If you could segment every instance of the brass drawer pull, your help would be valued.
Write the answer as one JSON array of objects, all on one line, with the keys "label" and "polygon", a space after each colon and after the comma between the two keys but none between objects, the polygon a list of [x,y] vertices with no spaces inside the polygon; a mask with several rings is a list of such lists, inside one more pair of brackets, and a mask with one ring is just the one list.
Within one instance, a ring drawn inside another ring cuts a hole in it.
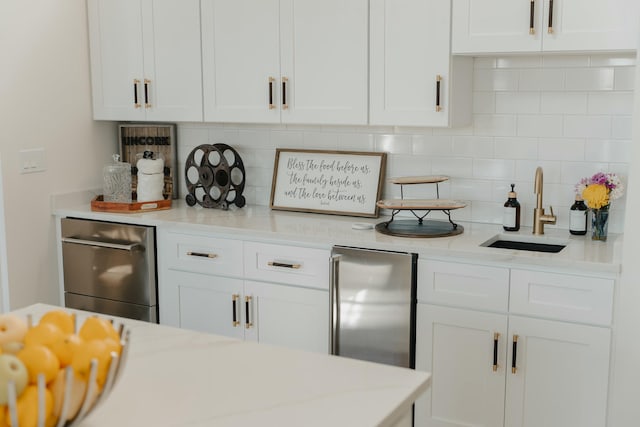
[{"label": "brass drawer pull", "polygon": [[549,0],[549,4],[548,23],[548,33],[550,34],[554,32],[553,27],[553,0]]},{"label": "brass drawer pull", "polygon": [[267,263],[270,266],[275,267],[279,267],[293,269],[299,269],[301,268],[301,264],[297,264],[285,263],[271,261]]},{"label": "brass drawer pull", "polygon": [[145,104],[145,108],[151,108],[152,106],[149,100],[149,86],[151,82],[149,79],[144,79],[144,86]]},{"label": "brass drawer pull", "polygon": [[208,253],[196,252],[192,252],[190,251],[186,253],[189,256],[205,258],[209,258],[214,259],[212,258],[217,258],[218,255],[216,254]]},{"label": "brass drawer pull", "polygon": [[251,308],[252,296],[245,296],[245,328],[248,329],[252,328],[253,325],[250,318],[250,312]]},{"label": "brass drawer pull", "polygon": [[241,296],[237,294],[233,294],[232,297],[232,323],[233,327],[237,327],[240,323],[238,320],[237,315],[237,302],[240,297]]},{"label": "brass drawer pull", "polygon": [[285,110],[289,108],[287,101],[287,85],[288,81],[289,81],[287,77],[282,77],[282,109]]},{"label": "brass drawer pull", "polygon": [[442,75],[437,75],[436,78],[436,106],[435,111],[439,113],[442,109],[440,103],[440,98]]},{"label": "brass drawer pull", "polygon": [[140,84],[140,80],[136,79],[133,80],[134,100],[134,108],[139,108],[142,106],[141,105],[138,100],[138,85]]},{"label": "brass drawer pull", "polygon": [[275,81],[275,78],[271,77],[270,76],[268,80],[269,96],[269,104],[268,108],[271,110],[276,108],[276,106],[274,102],[273,90],[273,86]]}]

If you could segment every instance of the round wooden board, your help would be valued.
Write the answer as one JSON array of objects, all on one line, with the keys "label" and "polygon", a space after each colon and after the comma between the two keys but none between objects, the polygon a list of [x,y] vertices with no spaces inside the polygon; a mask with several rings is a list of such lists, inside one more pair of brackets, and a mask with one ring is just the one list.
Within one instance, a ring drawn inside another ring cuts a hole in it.
[{"label": "round wooden board", "polygon": [[385,199],[377,202],[377,206],[381,208],[399,210],[452,210],[466,207],[466,203],[457,200],[439,199]]},{"label": "round wooden board", "polygon": [[463,233],[464,227],[458,224],[455,228],[449,221],[425,220],[421,224],[416,220],[394,220],[390,222],[384,222],[376,224],[376,231],[383,234],[401,237],[418,237],[422,238],[445,237],[458,235]]},{"label": "round wooden board", "polygon": [[393,177],[389,179],[389,182],[395,184],[407,185],[416,184],[439,183],[440,182],[446,181],[450,178],[448,176],[436,175],[432,175],[430,176],[420,176],[398,177]]}]

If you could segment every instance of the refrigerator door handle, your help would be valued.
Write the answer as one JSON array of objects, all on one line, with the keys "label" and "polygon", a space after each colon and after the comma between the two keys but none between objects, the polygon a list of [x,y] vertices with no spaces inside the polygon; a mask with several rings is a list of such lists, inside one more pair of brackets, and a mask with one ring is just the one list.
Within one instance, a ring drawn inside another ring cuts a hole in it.
[{"label": "refrigerator door handle", "polygon": [[331,255],[331,272],[330,295],[330,319],[329,338],[330,354],[335,355],[339,355],[339,330],[340,326],[339,283],[339,262],[342,255]]}]

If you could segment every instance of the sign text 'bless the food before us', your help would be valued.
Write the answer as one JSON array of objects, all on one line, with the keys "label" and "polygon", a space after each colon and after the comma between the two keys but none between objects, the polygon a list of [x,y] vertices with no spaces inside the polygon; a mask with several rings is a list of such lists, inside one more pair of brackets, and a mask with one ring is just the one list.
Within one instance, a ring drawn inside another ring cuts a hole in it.
[{"label": "sign text 'bless the food before us'", "polygon": [[271,198],[271,208],[278,209],[364,216],[377,216],[377,203],[382,182],[386,157],[385,153],[305,150],[292,150],[278,149],[276,155]]}]

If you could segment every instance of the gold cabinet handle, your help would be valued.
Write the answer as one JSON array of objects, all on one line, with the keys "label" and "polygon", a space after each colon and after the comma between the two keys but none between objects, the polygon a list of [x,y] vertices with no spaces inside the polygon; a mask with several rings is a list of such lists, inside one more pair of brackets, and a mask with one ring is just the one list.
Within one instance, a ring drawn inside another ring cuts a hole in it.
[{"label": "gold cabinet handle", "polygon": [[282,109],[285,110],[289,108],[287,101],[287,86],[289,79],[286,77],[282,77]]},{"label": "gold cabinet handle", "polygon": [[253,323],[251,321],[250,311],[251,309],[252,296],[245,296],[245,329],[249,329],[253,327]]},{"label": "gold cabinet handle", "polygon": [[141,106],[138,99],[138,85],[140,84],[140,80],[138,79],[134,79],[133,82],[134,102],[134,108],[140,108]]},{"label": "gold cabinet handle", "polygon": [[497,333],[494,333],[493,342],[493,362],[492,369],[495,373],[498,369],[498,342],[500,337],[500,333],[495,332]]},{"label": "gold cabinet handle", "polygon": [[301,264],[286,263],[271,261],[267,263],[268,266],[277,267],[287,268],[292,269],[299,269],[301,268]]},{"label": "gold cabinet handle", "polygon": [[237,301],[239,300],[240,296],[239,294],[233,294],[232,297],[232,324],[234,328],[238,326],[240,323],[238,319],[237,312]]},{"label": "gold cabinet handle", "polygon": [[149,95],[149,86],[151,82],[152,81],[148,79],[144,79],[144,88],[145,104],[145,108],[151,108],[152,106],[149,100],[150,100]]},{"label": "gold cabinet handle", "polygon": [[512,352],[512,374],[516,374],[517,372],[516,359],[517,361],[517,347],[519,335],[513,335]]},{"label": "gold cabinet handle", "polygon": [[190,251],[186,253],[188,256],[204,258],[209,258],[211,259],[216,258],[219,256],[216,254],[211,253],[195,252]]},{"label": "gold cabinet handle", "polygon": [[268,86],[269,104],[268,108],[271,110],[276,108],[276,106],[274,102],[274,94],[273,90],[274,88],[275,78],[273,77],[269,77],[268,82]]},{"label": "gold cabinet handle", "polygon": [[435,111],[439,113],[442,109],[442,108],[440,104],[440,97],[442,76],[437,74],[436,78],[436,104]]},{"label": "gold cabinet handle", "polygon": [[535,33],[535,25],[534,21],[535,11],[535,0],[531,0],[530,5],[530,23],[529,34],[534,35]]},{"label": "gold cabinet handle", "polygon": [[553,0],[549,0],[549,4],[548,23],[548,33],[551,34],[554,32],[553,27]]}]

